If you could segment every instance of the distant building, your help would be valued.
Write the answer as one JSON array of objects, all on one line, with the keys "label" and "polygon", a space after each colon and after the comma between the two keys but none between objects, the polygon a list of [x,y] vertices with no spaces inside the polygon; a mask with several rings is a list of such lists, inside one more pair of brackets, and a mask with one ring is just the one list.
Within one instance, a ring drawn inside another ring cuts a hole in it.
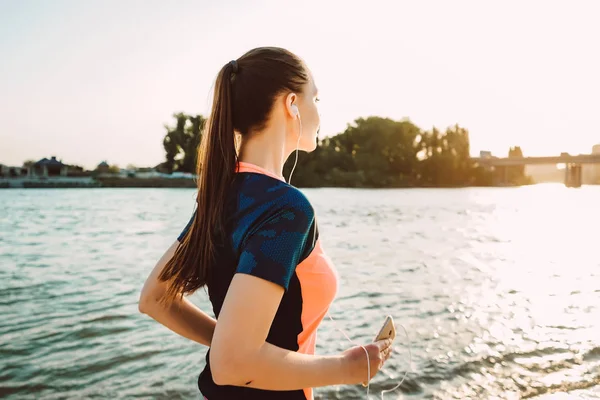
[{"label": "distant building", "polygon": [[0,177],[9,179],[0,179],[0,187],[19,188],[62,187],[94,187],[98,185],[90,173],[80,166],[64,164],[61,160],[57,160],[54,156],[49,159],[44,158],[36,162],[25,162],[23,167],[8,167],[4,165],[0,165]]},{"label": "distant building", "polygon": [[25,167],[17,167],[0,164],[0,177],[9,178],[19,177],[26,176],[29,170]]},{"label": "distant building", "polygon": [[492,158],[492,152],[490,151],[480,151],[480,158],[485,159]]},{"label": "distant building", "polygon": [[164,174],[161,173],[154,168],[152,167],[145,167],[143,168],[138,168],[135,173],[135,177],[140,178],[156,178],[163,177]]},{"label": "distant building", "polygon": [[52,156],[51,159],[44,158],[33,164],[29,171],[29,176],[46,177],[50,177],[67,176],[68,169],[68,165],[62,163],[61,161],[57,160],[55,156]]},{"label": "distant building", "polygon": [[109,164],[106,161],[102,161],[97,167],[96,169],[98,173],[108,173],[110,168]]}]

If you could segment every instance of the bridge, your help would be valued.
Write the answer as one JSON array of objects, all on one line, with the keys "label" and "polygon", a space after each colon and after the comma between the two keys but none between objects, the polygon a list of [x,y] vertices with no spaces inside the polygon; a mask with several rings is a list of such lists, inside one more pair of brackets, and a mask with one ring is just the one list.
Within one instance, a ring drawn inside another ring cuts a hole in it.
[{"label": "bridge", "polygon": [[563,153],[559,156],[529,157],[513,157],[499,158],[491,156],[477,157],[472,157],[471,160],[476,163],[487,168],[500,170],[505,182],[507,181],[507,172],[510,167],[515,167],[529,165],[554,164],[565,164],[565,185],[568,187],[580,187],[582,179],[582,164],[596,164],[600,165],[600,154],[593,154],[571,155]]}]

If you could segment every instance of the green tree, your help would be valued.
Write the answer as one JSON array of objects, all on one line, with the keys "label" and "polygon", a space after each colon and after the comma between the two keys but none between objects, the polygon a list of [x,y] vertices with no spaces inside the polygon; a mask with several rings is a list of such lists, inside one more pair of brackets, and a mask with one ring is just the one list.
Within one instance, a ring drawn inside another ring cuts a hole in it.
[{"label": "green tree", "polygon": [[163,141],[163,145],[166,155],[166,159],[165,166],[169,172],[178,171],[195,173],[198,149],[201,139],[201,133],[207,120],[202,115],[190,116],[183,113],[178,113],[173,115],[176,120],[175,127],[165,126],[167,133]]},{"label": "green tree", "polygon": [[29,168],[33,167],[36,162],[35,160],[31,160],[31,159],[23,162],[23,167],[25,168]]},{"label": "green tree", "polygon": [[[506,184],[519,185],[523,185],[530,184],[533,182],[531,178],[525,175],[525,165],[520,165],[518,166],[513,166],[507,167],[506,176],[507,181]],[[522,150],[520,146],[510,147],[508,154],[508,158],[522,158],[523,154]]]},{"label": "green tree", "polygon": [[200,114],[195,116],[190,116],[189,119],[190,123],[187,127],[184,133],[184,137],[182,146],[183,156],[178,166],[178,170],[191,173],[195,172],[197,160],[198,150],[201,138],[201,132],[204,127],[206,121]]},{"label": "green tree", "polygon": [[423,133],[420,140],[421,150],[419,154],[421,159],[420,168],[420,180],[423,185],[430,186],[462,186],[471,184],[476,180],[473,171],[474,167],[471,161],[469,135],[467,130],[457,125],[448,128],[442,133],[435,126],[432,130]]},{"label": "green tree", "polygon": [[[457,125],[449,127],[443,132],[434,127],[429,131],[423,131],[409,120],[396,121],[391,119],[373,116],[366,118],[358,118],[342,132],[332,137],[317,139],[317,148],[310,153],[300,152],[292,179],[292,184],[299,187],[339,186],[344,187],[385,187],[491,185],[493,173],[484,167],[476,166],[471,162],[469,134],[467,130]],[[176,121],[175,127],[166,127],[167,133],[163,141],[166,154],[166,163],[172,171],[194,172],[198,147],[201,140],[201,133],[206,121],[201,115],[191,116],[181,113],[173,115]],[[293,153],[284,166],[284,176],[288,178],[296,159]]]},{"label": "green tree", "polygon": [[183,134],[188,117],[182,113],[172,115],[176,120],[176,124],[173,129],[166,125],[167,133],[163,141],[163,146],[166,153],[166,167],[169,172],[173,172],[175,169],[175,159],[181,150],[180,146],[182,142]]}]

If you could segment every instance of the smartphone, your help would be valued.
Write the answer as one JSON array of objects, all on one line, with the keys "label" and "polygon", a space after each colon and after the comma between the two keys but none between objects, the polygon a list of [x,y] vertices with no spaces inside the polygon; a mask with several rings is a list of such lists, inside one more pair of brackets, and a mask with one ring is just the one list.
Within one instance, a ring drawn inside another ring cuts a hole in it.
[{"label": "smartphone", "polygon": [[396,332],[394,324],[393,319],[389,314],[385,319],[383,324],[380,330],[373,340],[375,342],[380,340],[384,340],[390,338],[394,341],[396,334]]},{"label": "smartphone", "polygon": [[[372,342],[376,342],[380,340],[384,340],[390,338],[394,341],[396,334],[396,332],[394,324],[393,319],[389,314],[385,319],[383,324],[380,330]],[[367,387],[367,385],[364,381],[362,384],[363,387]]]}]

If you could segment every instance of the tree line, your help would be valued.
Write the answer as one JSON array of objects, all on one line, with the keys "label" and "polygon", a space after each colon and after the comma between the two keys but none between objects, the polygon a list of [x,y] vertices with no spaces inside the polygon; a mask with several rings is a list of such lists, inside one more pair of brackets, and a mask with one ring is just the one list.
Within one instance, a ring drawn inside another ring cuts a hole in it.
[{"label": "tree line", "polygon": [[[436,128],[424,131],[409,120],[396,121],[388,118],[372,117],[358,118],[341,133],[319,140],[316,150],[310,153],[300,152],[293,178],[294,185],[301,187],[365,187],[378,188],[491,186],[503,180],[502,184],[520,185],[530,183],[529,179],[525,176],[523,167],[510,167],[510,171],[495,171],[476,165],[471,161],[469,135],[468,130],[458,125],[452,126],[443,131]],[[165,126],[167,132],[163,141],[167,160],[161,166],[168,172],[179,171],[195,173],[197,150],[206,119],[201,115],[190,116],[183,113],[174,114],[175,126]],[[286,177],[291,170],[295,158],[293,154],[287,161],[283,171]],[[522,156],[522,150],[518,147],[509,149],[509,156]]]}]

